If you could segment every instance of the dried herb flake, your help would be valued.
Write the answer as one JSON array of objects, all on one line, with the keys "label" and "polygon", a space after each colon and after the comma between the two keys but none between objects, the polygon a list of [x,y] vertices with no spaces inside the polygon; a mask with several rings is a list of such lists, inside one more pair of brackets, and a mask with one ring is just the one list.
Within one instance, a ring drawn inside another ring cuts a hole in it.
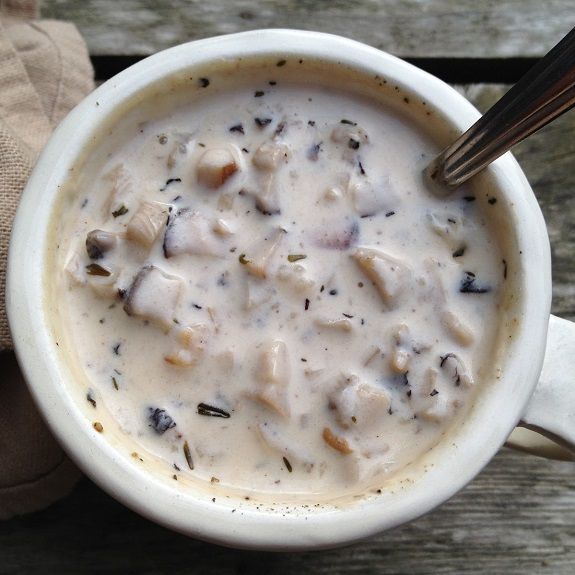
[{"label": "dried herb flake", "polygon": [[242,124],[240,122],[239,124],[233,125],[233,126],[229,128],[229,131],[233,133],[239,133],[243,135],[245,134],[245,132]]},{"label": "dried herb flake", "polygon": [[230,413],[222,409],[202,402],[198,404],[197,409],[197,413],[204,416],[208,416],[224,418],[230,418]]},{"label": "dried herb flake", "polygon": [[254,120],[257,126],[261,128],[263,128],[270,124],[272,122],[272,118],[269,118],[255,117]]},{"label": "dried herb flake", "polygon": [[292,263],[307,258],[307,256],[303,254],[291,254],[287,256],[288,261]]},{"label": "dried herb flake", "polygon": [[92,263],[88,265],[87,264],[86,268],[88,275],[99,276],[104,277],[108,277],[111,275],[111,271],[95,263]]},{"label": "dried herb flake", "polygon": [[129,210],[122,204],[118,209],[112,212],[113,217],[116,218],[125,215]]},{"label": "dried herb flake", "polygon": [[189,445],[187,441],[185,441],[183,446],[183,450],[186,461],[190,470],[194,470],[194,465],[193,460],[191,454]]},{"label": "dried herb flake", "polygon": [[292,470],[292,466],[288,459],[284,456],[283,459],[284,464],[286,467],[289,473],[291,473],[293,469]]}]

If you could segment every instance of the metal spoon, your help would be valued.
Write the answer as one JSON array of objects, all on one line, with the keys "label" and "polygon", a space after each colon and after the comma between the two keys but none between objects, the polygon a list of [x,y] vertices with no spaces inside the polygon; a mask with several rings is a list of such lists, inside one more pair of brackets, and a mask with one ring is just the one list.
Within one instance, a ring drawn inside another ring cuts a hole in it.
[{"label": "metal spoon", "polygon": [[446,196],[464,182],[511,148],[511,147],[567,111],[575,105],[575,27],[467,131],[433,160],[424,172],[425,177],[433,183],[433,192],[439,196]]}]

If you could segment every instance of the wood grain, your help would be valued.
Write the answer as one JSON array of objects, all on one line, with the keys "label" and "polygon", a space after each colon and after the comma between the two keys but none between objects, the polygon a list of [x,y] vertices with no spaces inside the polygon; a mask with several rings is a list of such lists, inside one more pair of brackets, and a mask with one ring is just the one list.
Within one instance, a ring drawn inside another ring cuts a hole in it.
[{"label": "wood grain", "polygon": [[410,524],[343,549],[308,553],[266,553],[231,550],[189,539],[151,523],[118,504],[87,480],[83,481],[67,499],[42,512],[0,524],[0,571],[3,575],[40,574],[78,575],[100,573],[179,574],[244,575],[306,573],[318,575],[359,574],[461,575],[478,574],[535,575],[539,574],[572,575],[575,564],[575,490],[572,464],[544,460],[503,450],[468,488],[436,511]]},{"label": "wood grain", "polygon": [[459,0],[234,0],[166,0],[162,1],[142,0],[43,0],[42,17],[70,20],[76,24],[87,41],[91,53],[101,55],[146,55],[188,40],[259,28],[282,27],[328,32],[350,37],[401,56],[498,58],[540,56],[544,54],[575,25],[575,13],[572,0]]}]

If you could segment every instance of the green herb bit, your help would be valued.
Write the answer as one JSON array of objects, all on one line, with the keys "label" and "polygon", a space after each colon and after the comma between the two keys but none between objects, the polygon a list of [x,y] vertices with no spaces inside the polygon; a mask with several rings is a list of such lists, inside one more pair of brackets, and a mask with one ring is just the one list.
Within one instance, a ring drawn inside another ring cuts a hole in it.
[{"label": "green herb bit", "polygon": [[115,377],[113,376],[111,377],[112,381],[112,384],[115,390],[119,390],[119,386]]},{"label": "green herb bit", "polygon": [[92,263],[88,265],[87,264],[86,268],[88,275],[107,277],[111,275],[111,272],[107,269],[103,267],[96,263]]},{"label": "green herb bit", "polygon": [[129,210],[122,204],[118,209],[112,212],[113,217],[115,218],[125,215]]},{"label": "green herb bit", "polygon": [[229,413],[222,409],[202,402],[198,404],[197,409],[197,413],[201,415],[217,417],[226,418],[230,417]]},{"label": "green herb bit", "polygon": [[187,441],[185,441],[183,446],[183,450],[186,461],[190,470],[194,470],[194,465],[190,450],[189,445]]},{"label": "green herb bit", "polygon": [[293,468],[292,467],[292,466],[288,459],[284,456],[283,459],[284,464],[286,467],[289,473],[291,473]]},{"label": "green herb bit", "polygon": [[287,256],[288,261],[292,263],[307,258],[307,255],[301,254],[291,254]]},{"label": "green herb bit", "polygon": [[246,254],[241,254],[239,257],[239,262],[244,265],[250,263],[250,260],[246,259]]}]

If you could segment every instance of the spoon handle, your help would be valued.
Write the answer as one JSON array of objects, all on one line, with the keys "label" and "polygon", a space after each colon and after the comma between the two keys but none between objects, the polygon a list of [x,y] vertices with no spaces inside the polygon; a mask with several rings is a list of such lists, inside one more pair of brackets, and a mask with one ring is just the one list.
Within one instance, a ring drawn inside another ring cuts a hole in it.
[{"label": "spoon handle", "polygon": [[426,175],[437,183],[436,190],[441,196],[447,194],[508,150],[514,145],[568,110],[575,105],[575,27],[469,129],[435,159],[426,170]]}]

